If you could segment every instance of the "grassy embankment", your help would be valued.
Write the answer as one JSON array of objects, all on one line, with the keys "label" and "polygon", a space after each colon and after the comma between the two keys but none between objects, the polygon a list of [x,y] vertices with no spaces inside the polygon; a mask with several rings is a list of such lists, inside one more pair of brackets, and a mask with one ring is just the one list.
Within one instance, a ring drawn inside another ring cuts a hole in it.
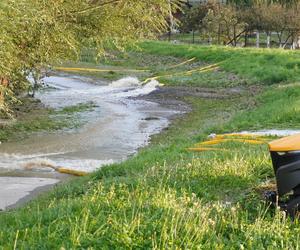
[{"label": "grassy embankment", "polygon": [[[14,247],[18,249],[36,248],[45,249],[69,248],[140,249],[154,248],[159,249],[196,249],[260,249],[264,248],[275,249],[298,249],[300,226],[298,222],[292,223],[279,211],[268,210],[261,198],[260,191],[267,187],[274,177],[267,147],[236,143],[227,143],[223,145],[229,151],[194,153],[188,152],[186,148],[203,139],[211,132],[229,132],[246,129],[288,127],[297,129],[300,119],[299,101],[300,95],[300,87],[293,83],[299,80],[300,73],[298,68],[300,57],[298,52],[248,49],[244,50],[219,47],[203,47],[176,46],[160,43],[144,43],[145,53],[156,54],[154,58],[164,60],[164,55],[179,57],[181,61],[193,57],[209,63],[227,62],[220,65],[221,71],[225,76],[234,75],[238,85],[241,78],[244,85],[254,84],[267,85],[273,82],[286,84],[275,84],[261,89],[260,94],[247,94],[226,99],[204,99],[192,97],[185,98],[193,107],[193,111],[175,122],[170,128],[154,138],[150,146],[141,150],[139,154],[123,163],[105,167],[90,176],[84,177],[57,188],[51,193],[18,210],[1,214],[0,219],[0,245],[4,248]],[[177,83],[185,85],[207,86],[201,74],[197,73],[197,83],[179,79]],[[209,86],[218,81],[218,87],[229,86],[231,81],[224,80],[224,86],[215,72],[207,72],[211,80]],[[168,77],[164,83],[174,82]]]},{"label": "grassy embankment", "polygon": [[[175,45],[164,42],[144,42],[139,45],[146,53],[140,53],[135,50],[124,54],[113,54],[95,66],[95,63],[92,51],[85,51],[82,56],[83,63],[77,64],[67,64],[64,66],[88,68],[91,67],[96,69],[107,70],[106,72],[79,72],[80,74],[114,80],[130,75],[137,75],[140,79],[145,79],[151,76],[174,74],[206,66],[210,64],[218,64],[221,70],[215,70],[213,75],[209,72],[194,73],[189,75],[176,75],[172,77],[163,77],[158,80],[169,85],[179,85],[211,87],[224,87],[259,84],[260,85],[270,85],[278,83],[300,81],[300,75],[299,71],[300,65],[300,56],[299,52],[287,50],[273,49],[237,48],[214,46],[182,45]],[[178,67],[172,67],[182,62],[182,58],[189,59],[196,58],[193,62],[182,65]],[[136,72],[130,72],[133,68],[142,71]]]},{"label": "grassy embankment", "polygon": [[167,43],[156,43],[155,45],[151,42],[141,43],[141,47],[150,53],[179,57],[191,58],[196,57],[198,60],[210,63],[219,63],[221,68],[226,71],[234,73],[241,77],[248,79],[248,84],[258,83],[261,84],[274,84],[284,82],[300,81],[300,75],[299,71],[300,65],[300,56],[299,52],[274,49],[239,48],[211,46],[203,46],[171,45]]}]

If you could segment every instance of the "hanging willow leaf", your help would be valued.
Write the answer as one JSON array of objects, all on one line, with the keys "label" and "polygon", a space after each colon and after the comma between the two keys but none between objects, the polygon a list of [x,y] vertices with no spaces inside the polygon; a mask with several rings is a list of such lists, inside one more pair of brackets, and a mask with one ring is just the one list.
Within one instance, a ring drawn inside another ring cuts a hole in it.
[{"label": "hanging willow leaf", "polygon": [[[77,60],[81,48],[92,47],[96,50],[98,55],[103,55],[107,49],[112,47],[121,49],[129,43],[133,43],[139,39],[152,37],[167,29],[170,11],[176,11],[181,5],[182,1],[178,0],[91,0],[87,1],[77,0],[49,0],[45,1],[37,0],[0,0],[0,21],[1,25],[0,34],[0,76],[10,80],[7,88],[15,92],[26,87],[25,77],[31,72],[40,70],[45,66],[65,59],[72,60]],[[3,85],[0,94],[4,92]]]}]

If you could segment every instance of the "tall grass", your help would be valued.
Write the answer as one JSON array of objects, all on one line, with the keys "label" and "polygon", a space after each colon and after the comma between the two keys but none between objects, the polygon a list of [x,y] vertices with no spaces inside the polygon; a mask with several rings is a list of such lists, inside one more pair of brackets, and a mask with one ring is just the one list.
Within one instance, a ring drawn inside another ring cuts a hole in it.
[{"label": "tall grass", "polygon": [[282,82],[291,82],[300,80],[300,52],[296,51],[283,50],[279,49],[268,49],[246,48],[237,48],[218,46],[210,46],[184,45],[180,44],[176,45],[165,42],[152,42],[145,42],[140,45],[145,52],[160,55],[170,55],[178,57],[191,58],[196,57],[198,60],[211,63],[219,63],[221,68],[226,71],[234,73],[244,78],[252,79],[251,83],[253,83],[274,84]]},{"label": "tall grass", "polygon": [[[44,197],[17,211],[2,213],[0,217],[0,244],[3,249],[10,249],[15,245],[17,249],[56,249],[60,248],[69,249],[232,249],[298,249],[300,228],[298,222],[293,223],[280,211],[268,209],[260,195],[265,183],[273,179],[273,172],[268,151],[266,146],[237,143],[227,143],[221,146],[229,151],[194,153],[189,152],[185,149],[214,131],[227,132],[241,128],[248,111],[240,112],[240,105],[246,102],[250,99],[246,96],[230,100],[208,100],[196,98],[185,99],[194,106],[194,111],[178,121],[165,132],[153,138],[153,144],[143,150],[136,156],[123,163],[105,167],[92,175],[59,187],[51,194]],[[280,116],[282,111],[276,108],[278,104],[276,100],[280,97],[279,104],[284,105],[284,113],[294,112],[294,107],[297,103],[300,90],[300,86],[290,86],[283,89],[275,87],[269,92],[253,99],[258,103],[251,111],[253,116],[260,117],[260,124],[268,124],[270,116],[264,115],[271,110],[274,117]],[[248,125],[255,126],[254,119],[247,119]],[[274,119],[273,125],[280,125],[279,120]],[[299,119],[291,120],[296,127]]]},{"label": "tall grass", "polygon": [[[229,142],[219,146],[227,150],[214,152],[192,153],[185,149],[215,132],[231,132],[247,129],[287,127],[297,128],[300,120],[299,100],[300,96],[300,85],[289,85],[275,85],[259,95],[246,95],[224,99],[205,99],[194,97],[183,98],[194,108],[192,112],[177,120],[164,132],[152,138],[152,144],[144,149],[140,150],[139,154],[122,163],[104,167],[90,176],[80,178],[58,187],[51,193],[16,211],[5,212],[0,215],[0,249],[54,249],[282,249],[299,249],[299,221],[293,223],[279,210],[270,209],[263,199],[261,193],[275,180],[267,145],[251,145],[234,142]],[[207,47],[203,48],[170,47],[170,51],[164,51],[170,46],[163,43],[147,43],[142,46],[149,46],[148,51],[154,52],[154,47],[159,48],[156,53],[189,57],[197,54],[199,59],[206,55],[206,61],[223,61],[226,54],[244,67],[247,60],[238,58],[238,54],[248,56],[246,52],[235,49]],[[281,51],[278,56],[291,53],[291,61],[299,54]],[[255,69],[250,68],[247,73],[250,77]],[[270,52],[262,50],[262,56]],[[238,65],[230,65],[238,71]],[[273,67],[270,62],[264,67]],[[191,50],[192,55],[184,53]]]}]

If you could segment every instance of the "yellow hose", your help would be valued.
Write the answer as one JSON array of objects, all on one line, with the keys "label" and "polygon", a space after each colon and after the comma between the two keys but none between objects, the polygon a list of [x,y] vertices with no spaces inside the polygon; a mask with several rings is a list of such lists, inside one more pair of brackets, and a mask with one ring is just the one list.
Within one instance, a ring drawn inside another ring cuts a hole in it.
[{"label": "yellow hose", "polygon": [[195,57],[193,58],[192,58],[188,60],[183,62],[169,67],[170,68],[175,68],[186,64],[195,60],[197,58]]},{"label": "yellow hose", "polygon": [[53,165],[46,163],[29,163],[25,168],[30,170],[35,168],[38,167],[45,167],[50,168],[60,173],[73,175],[76,176],[84,176],[89,174],[87,172],[79,171],[70,169],[62,168],[64,167],[54,166]]},{"label": "yellow hose", "polygon": [[186,150],[191,151],[197,152],[208,151],[228,151],[228,150],[221,148],[209,148],[201,147],[197,147],[195,148],[189,148]]},{"label": "yellow hose", "polygon": [[198,72],[207,72],[205,71],[211,69],[213,70],[218,68],[219,64],[220,63],[216,63],[216,64],[209,65],[205,67],[202,67],[187,71],[186,73],[191,74],[189,73]]},{"label": "yellow hose", "polygon": [[142,72],[149,71],[149,70],[127,69],[105,69],[87,68],[80,68],[62,67],[54,67],[55,70],[66,71],[79,71],[96,72],[109,72],[113,71],[120,72]]},{"label": "yellow hose", "polygon": [[243,134],[233,133],[231,134],[218,134],[213,136],[213,139],[224,139],[230,137],[228,138],[232,138],[232,137],[236,139],[242,138],[243,140],[244,138],[251,139],[255,139],[264,140],[268,139],[263,136],[251,134]]},{"label": "yellow hose", "polygon": [[257,140],[243,139],[214,139],[212,140],[206,141],[196,144],[197,145],[215,145],[225,142],[239,142],[253,144],[265,144],[266,142],[261,140]]},{"label": "yellow hose", "polygon": [[[226,142],[238,142],[259,145],[268,143],[267,139],[262,136],[258,136],[251,134],[242,134],[232,133],[230,134],[221,134],[213,135],[212,139],[202,142],[195,144],[194,147],[188,148],[186,149],[189,151],[199,152],[208,151],[229,151],[223,148],[208,148],[204,146],[217,145]],[[241,138],[236,138],[239,137]]]},{"label": "yellow hose", "polygon": [[195,72],[197,72],[201,73],[211,71],[219,68],[218,65],[219,64],[214,64],[212,65],[211,65],[204,67],[191,70],[177,73],[170,74],[157,76],[148,78],[146,79],[142,82],[143,84],[147,83],[147,82],[152,80],[156,80],[160,78],[167,77],[177,76],[184,75],[189,75]]},{"label": "yellow hose", "polygon": [[86,172],[74,170],[63,168],[57,168],[56,171],[60,173],[73,175],[76,176],[85,176],[89,174]]}]

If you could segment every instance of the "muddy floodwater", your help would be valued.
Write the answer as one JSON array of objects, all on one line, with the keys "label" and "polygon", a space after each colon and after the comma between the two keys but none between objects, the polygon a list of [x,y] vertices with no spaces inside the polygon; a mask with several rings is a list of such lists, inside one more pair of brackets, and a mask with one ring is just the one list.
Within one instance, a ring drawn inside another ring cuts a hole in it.
[{"label": "muddy floodwater", "polygon": [[[32,181],[42,178],[58,178],[52,167],[61,167],[88,172],[94,171],[105,165],[121,161],[136,153],[139,148],[145,146],[149,141],[151,135],[159,132],[168,125],[170,117],[178,112],[162,106],[157,103],[134,98],[133,97],[146,95],[154,91],[159,83],[154,80],[143,86],[136,78],[130,77],[124,78],[114,82],[97,81],[88,78],[62,74],[45,78],[44,82],[49,87],[37,93],[37,97],[47,106],[59,110],[65,107],[92,102],[95,107],[90,111],[80,113],[77,118],[85,124],[79,128],[47,133],[36,133],[21,141],[2,143],[0,147],[0,180],[0,186],[9,190],[9,185],[20,182],[20,177],[32,177]],[[1,209],[11,204],[5,202]],[[27,185],[26,193],[31,192]],[[6,177],[19,177],[8,179]],[[32,190],[37,186],[32,185]]]}]

